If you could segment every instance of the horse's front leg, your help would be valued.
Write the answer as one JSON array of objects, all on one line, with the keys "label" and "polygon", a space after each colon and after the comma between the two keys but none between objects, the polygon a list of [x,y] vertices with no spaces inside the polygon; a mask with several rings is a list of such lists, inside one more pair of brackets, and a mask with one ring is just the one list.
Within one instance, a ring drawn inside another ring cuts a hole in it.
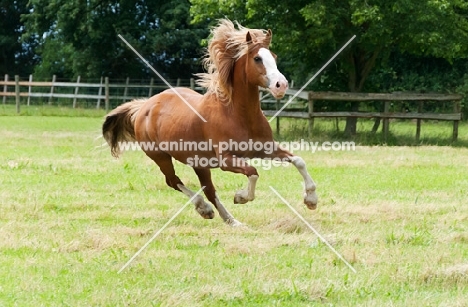
[{"label": "horse's front leg", "polygon": [[248,164],[244,159],[234,156],[230,154],[224,154],[222,158],[222,163],[220,167],[223,171],[228,171],[236,173],[242,173],[248,177],[248,185],[246,189],[239,190],[235,193],[234,200],[234,204],[244,204],[255,199],[255,193],[256,183],[258,179],[258,173],[256,169]]},{"label": "horse's front leg", "polygon": [[316,187],[315,183],[308,172],[304,161],[300,156],[296,156],[289,152],[278,147],[275,151],[270,154],[266,155],[265,159],[266,158],[280,159],[281,161],[288,162],[292,163],[297,169],[303,178],[304,180],[304,203],[308,208],[312,210],[316,209],[318,201],[318,197],[316,193]]},{"label": "horse's front leg", "polygon": [[309,174],[306,168],[306,164],[302,158],[298,156],[292,156],[288,158],[291,162],[297,169],[302,176],[304,180],[304,203],[308,208],[312,210],[316,209],[318,201],[318,197],[316,193],[316,187],[315,183]]}]

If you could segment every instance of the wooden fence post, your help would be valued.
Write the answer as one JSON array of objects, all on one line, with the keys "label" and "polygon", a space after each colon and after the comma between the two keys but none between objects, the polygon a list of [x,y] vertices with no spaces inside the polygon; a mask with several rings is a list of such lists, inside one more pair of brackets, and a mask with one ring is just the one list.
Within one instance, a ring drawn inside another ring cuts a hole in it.
[{"label": "wooden fence post", "polygon": [[15,75],[15,88],[16,106],[16,111],[19,115],[20,111],[20,91],[19,80],[19,76],[17,75]]},{"label": "wooden fence post", "polygon": [[150,80],[150,84],[148,93],[148,97],[152,97],[153,88],[154,84],[154,78],[151,78]]},{"label": "wooden fence post", "polygon": [[73,108],[76,108],[77,97],[79,90],[79,85],[81,76],[78,76],[77,79],[77,87],[76,85],[74,94],[73,103]]},{"label": "wooden fence post", "polygon": [[[277,134],[279,137],[280,133],[280,117],[279,114],[276,118],[276,128]],[[276,111],[280,110],[280,100],[277,99],[275,103],[275,107]]]},{"label": "wooden fence post", "polygon": [[50,106],[52,104],[54,89],[54,84],[56,81],[56,75],[53,75],[51,88],[50,92],[49,103]]},{"label": "wooden fence post", "polygon": [[126,82],[125,84],[123,96],[124,96],[123,101],[124,102],[128,101],[127,100],[128,90],[129,81],[129,77],[126,78]]},{"label": "wooden fence post", "polygon": [[178,87],[179,87],[181,83],[181,79],[179,78],[177,78],[176,85]]},{"label": "wooden fence post", "polygon": [[[5,84],[4,86],[3,93],[6,94],[8,91],[8,86]],[[5,74],[4,79],[5,82],[8,82],[9,78],[8,74]],[[6,95],[4,95],[3,98],[3,104],[6,104],[6,97],[7,99]]]},{"label": "wooden fence post", "polygon": [[[101,96],[102,94],[102,92],[103,78],[101,75],[100,81],[100,85],[98,91],[98,96]],[[97,99],[97,103],[96,108],[99,109],[100,107],[101,98],[100,97]]]},{"label": "wooden fence post", "polygon": [[105,77],[105,111],[108,112],[109,108],[109,78],[107,77]]},{"label": "wooden fence post", "polygon": [[[383,122],[382,130],[383,130],[384,137],[384,141],[387,142],[389,130],[389,119],[388,117],[384,117],[382,122]],[[385,101],[384,106],[384,115],[388,115],[388,114],[390,107],[390,101]]]},{"label": "wooden fence post", "polygon": [[[416,141],[418,144],[420,140],[421,126],[421,120],[422,119],[418,118],[416,124]],[[424,102],[423,101],[419,101],[418,104],[418,113],[422,113],[423,111],[423,106]]]},{"label": "wooden fence post", "polygon": [[[458,135],[459,120],[454,120],[453,125],[453,135],[452,140],[453,142],[457,141]],[[455,113],[460,113],[461,111],[460,101],[459,100],[455,100],[454,103],[453,108]]]},{"label": "wooden fence post", "polygon": [[31,96],[32,88],[31,84],[33,80],[33,76],[31,73],[29,76],[28,96],[27,101],[27,106],[30,106],[30,100]]},{"label": "wooden fence post", "polygon": [[310,96],[311,92],[309,92],[308,107],[308,117],[309,115],[308,124],[308,132],[309,136],[312,136],[313,132],[314,122],[313,112],[314,106],[314,101]]},{"label": "wooden fence post", "polygon": [[190,88],[193,90],[195,90],[195,83],[194,78],[190,78]]}]

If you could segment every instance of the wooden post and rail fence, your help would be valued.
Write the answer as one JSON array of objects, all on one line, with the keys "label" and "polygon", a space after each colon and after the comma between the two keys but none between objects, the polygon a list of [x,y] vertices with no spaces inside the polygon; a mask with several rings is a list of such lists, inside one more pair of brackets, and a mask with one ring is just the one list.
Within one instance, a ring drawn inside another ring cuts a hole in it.
[{"label": "wooden post and rail fence", "polygon": [[[94,100],[96,104],[96,108],[101,108],[101,102],[104,101],[104,108],[107,112],[110,107],[110,101],[119,101],[124,102],[135,98],[144,97],[149,97],[168,88],[165,84],[155,84],[153,77],[148,84],[130,84],[130,80],[128,77],[124,84],[120,83],[110,83],[108,77],[101,77],[100,83],[88,83],[80,82],[82,77],[78,76],[76,82],[66,82],[56,81],[56,76],[54,75],[51,82],[33,81],[31,74],[28,81],[21,81],[17,75],[13,81],[9,81],[9,76],[5,74],[4,81],[0,81],[0,90],[3,85],[3,91],[0,91],[0,96],[3,96],[3,104],[5,104],[8,97],[15,97],[17,111],[19,114],[20,106],[20,99],[26,96],[28,107],[31,103],[31,98],[47,98],[49,106],[53,104],[54,99],[68,99],[72,100],[72,108],[78,107],[78,100]],[[187,85],[195,90],[194,81],[191,79],[189,84],[183,83],[181,79],[177,79],[178,86]],[[138,89],[140,93],[138,96],[129,94],[130,89]],[[111,94],[111,90],[123,90],[123,94]],[[65,89],[68,88],[68,93],[58,92],[59,88]],[[86,89],[86,93],[80,93],[80,89]],[[8,87],[15,87],[14,91],[8,89]],[[33,91],[34,88],[41,89],[41,91]],[[27,92],[20,89],[25,89],[27,86]]]},{"label": "wooden post and rail fence", "polygon": [[[287,95],[281,102],[273,99],[262,91],[260,95],[262,103],[268,106],[264,113],[267,117],[275,115],[282,105],[293,95],[303,100],[306,105],[301,111],[293,110],[287,108],[278,115],[276,128],[279,133],[279,118],[283,117],[307,119],[310,133],[312,132],[315,118],[345,118],[349,117],[364,118],[374,118],[382,120],[382,130],[386,141],[389,131],[390,119],[416,119],[416,141],[420,138],[422,120],[434,120],[453,121],[453,130],[452,139],[457,141],[459,121],[462,120],[461,103],[463,96],[455,94],[430,94],[408,93],[354,93],[332,92],[311,92],[304,91],[299,93],[294,89],[288,89]],[[100,83],[88,83],[82,82],[79,76],[75,82],[63,82],[57,81],[55,75],[50,82],[36,82],[30,75],[28,81],[20,81],[19,77],[15,76],[13,81],[9,81],[9,76],[5,75],[4,81],[0,81],[0,96],[3,96],[3,105],[8,97],[15,97],[16,111],[20,113],[21,98],[27,98],[27,105],[31,105],[31,98],[48,98],[48,104],[53,104],[53,99],[67,99],[72,100],[71,107],[76,108],[79,100],[95,101],[96,108],[101,108],[101,102],[104,101],[104,108],[107,112],[111,107],[111,100],[119,104],[132,99],[151,96],[168,88],[165,84],[155,84],[154,79],[150,80],[148,84],[132,84],[128,78],[122,83],[110,83],[109,77],[101,78]],[[383,112],[361,112],[335,111],[323,112],[314,110],[314,101],[321,101],[347,102],[360,102],[367,103],[379,101],[384,102]],[[447,102],[452,103],[452,112],[446,113],[424,112],[424,102]],[[390,107],[393,102],[417,102],[417,112],[393,112]],[[188,86],[193,89],[202,92],[202,88],[196,87],[193,78],[189,81],[177,79],[177,86]],[[69,93],[58,92],[57,88],[69,88]],[[130,89],[138,89],[139,95],[129,94]],[[115,93],[116,90],[123,91],[123,94]],[[42,91],[33,90],[34,88],[43,89]],[[80,93],[84,88],[87,93]]]},{"label": "wooden post and rail fence", "polygon": [[[452,137],[453,141],[457,141],[459,123],[462,119],[461,105],[462,95],[454,94],[393,93],[358,93],[336,92],[315,92],[311,91],[302,93],[298,96],[303,99],[307,99],[308,104],[307,108],[307,112],[284,111],[280,113],[280,117],[300,118],[309,120],[309,132],[313,131],[314,119],[319,117],[324,118],[345,118],[349,117],[364,118],[378,118],[382,119],[382,130],[386,141],[389,133],[390,119],[416,119],[416,141],[419,141],[420,137],[422,120],[432,120],[453,121],[453,130]],[[384,110],[381,112],[360,112],[340,111],[318,112],[314,110],[314,102],[319,100],[326,101],[359,102],[367,102],[384,101]],[[438,113],[424,112],[424,102],[452,102],[452,112],[448,113]],[[418,102],[418,108],[417,112],[393,112],[389,110],[392,102]],[[273,110],[267,110],[263,112],[267,116],[273,116],[277,112]],[[295,94],[292,90],[289,94]]]}]

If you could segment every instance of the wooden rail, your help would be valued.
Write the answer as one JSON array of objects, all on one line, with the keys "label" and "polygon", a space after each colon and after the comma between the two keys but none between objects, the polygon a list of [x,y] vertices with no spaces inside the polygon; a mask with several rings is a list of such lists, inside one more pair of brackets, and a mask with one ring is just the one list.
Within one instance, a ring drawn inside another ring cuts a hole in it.
[{"label": "wooden rail", "polygon": [[[416,142],[420,139],[421,124],[422,120],[438,120],[453,121],[453,133],[452,138],[454,142],[458,137],[458,126],[462,116],[460,103],[463,98],[463,95],[453,94],[431,94],[409,93],[358,93],[336,92],[307,92],[308,107],[307,105],[308,112],[287,111],[282,111],[279,116],[284,117],[309,119],[309,131],[312,131],[314,123],[314,118],[318,117],[331,118],[345,117],[368,118],[379,118],[383,120],[382,128],[384,135],[384,139],[387,140],[389,129],[389,119],[416,119]],[[384,112],[348,112],[344,111],[326,112],[314,112],[314,101],[318,100],[333,101],[356,101],[361,102],[380,101],[384,101]],[[452,102],[453,106],[453,112],[449,113],[435,113],[423,112],[423,106],[425,101]],[[418,102],[418,112],[390,112],[390,104],[393,102],[408,102],[413,101]],[[267,110],[263,112],[267,116],[272,116],[278,112],[274,110]],[[305,99],[305,95],[299,96],[296,96]],[[287,94],[295,94],[293,90]]]},{"label": "wooden rail", "polygon": [[[125,83],[121,84],[115,83],[110,83],[107,77],[101,79],[101,83],[90,83],[80,82],[81,77],[78,77],[76,82],[63,82],[55,81],[57,77],[53,76],[52,82],[33,81],[31,75],[28,81],[20,81],[17,75],[14,81],[10,81],[8,75],[5,75],[4,81],[0,81],[0,89],[3,85],[3,91],[0,91],[0,96],[3,96],[3,102],[5,105],[7,97],[15,97],[17,111],[19,112],[21,97],[27,97],[27,105],[30,105],[31,98],[48,98],[48,103],[52,104],[55,98],[63,98],[72,100],[72,107],[76,108],[78,99],[95,100],[97,109],[101,106],[101,101],[104,101],[106,112],[110,108],[110,100],[122,102],[141,97],[150,97],[155,94],[168,88],[165,84],[155,84],[152,78],[148,84],[130,84],[130,80],[127,78]],[[144,95],[137,96],[129,94],[129,89],[138,89],[146,91]],[[112,89],[123,89],[123,95],[110,95]],[[79,92],[83,89],[92,89],[97,93],[93,94]],[[59,93],[57,88],[69,88],[70,93]],[[189,82],[191,88],[195,90],[203,90],[195,86],[192,78]],[[34,88],[45,88],[40,92],[31,90]],[[8,87],[14,87],[15,91],[8,91]],[[181,85],[181,80],[177,79],[177,85]],[[26,87],[28,91],[20,91]]]}]

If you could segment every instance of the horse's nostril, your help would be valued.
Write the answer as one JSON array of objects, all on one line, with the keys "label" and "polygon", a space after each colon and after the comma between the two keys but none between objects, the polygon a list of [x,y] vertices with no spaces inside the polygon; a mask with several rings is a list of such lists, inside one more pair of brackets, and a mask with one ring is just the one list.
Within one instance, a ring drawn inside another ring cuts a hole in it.
[{"label": "horse's nostril", "polygon": [[280,83],[278,81],[276,84],[276,88],[280,88]]}]

